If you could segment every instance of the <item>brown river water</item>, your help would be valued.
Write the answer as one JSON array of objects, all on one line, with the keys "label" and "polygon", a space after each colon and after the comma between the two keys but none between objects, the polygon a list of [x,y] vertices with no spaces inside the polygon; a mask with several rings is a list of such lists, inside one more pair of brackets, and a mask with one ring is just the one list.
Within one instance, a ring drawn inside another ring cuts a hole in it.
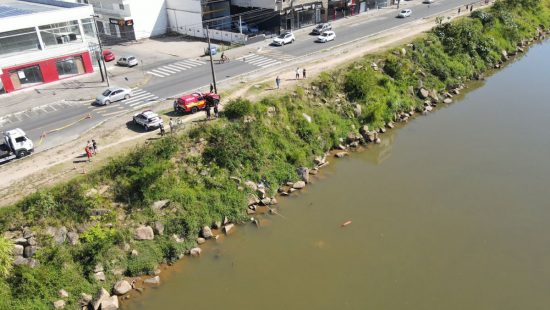
[{"label": "brown river water", "polygon": [[[199,259],[186,258],[162,274],[170,273],[158,288],[147,288],[143,296],[133,299],[122,308],[129,310],[177,309],[262,309],[266,310],[321,309],[433,310],[485,310],[550,309],[550,127],[550,42],[532,47],[529,53],[474,87],[460,100],[426,117],[419,117],[403,127],[382,136],[383,143],[344,159],[333,159],[320,177],[298,195],[280,200],[280,216],[268,215],[259,229],[250,224],[238,227],[231,237],[208,243]],[[353,222],[344,228],[339,225],[349,220]]]}]

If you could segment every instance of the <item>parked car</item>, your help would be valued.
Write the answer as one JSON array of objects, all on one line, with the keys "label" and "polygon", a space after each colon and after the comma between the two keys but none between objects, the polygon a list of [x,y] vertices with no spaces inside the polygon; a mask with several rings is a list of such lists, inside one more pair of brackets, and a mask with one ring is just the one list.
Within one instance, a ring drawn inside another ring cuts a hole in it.
[{"label": "parked car", "polygon": [[238,31],[242,30],[243,33],[245,33],[249,31],[249,27],[247,23],[243,21],[240,24],[240,28],[239,25],[239,21],[234,21],[233,24],[233,28],[237,30]]},{"label": "parked car", "polygon": [[323,33],[326,31],[332,30],[332,25],[329,23],[320,23],[322,24],[318,24],[312,31],[312,33],[318,35]]},{"label": "parked car", "polygon": [[215,104],[219,103],[220,99],[219,95],[215,93],[199,93],[194,93],[182,96],[174,102],[174,110],[184,113],[186,112],[195,113],[200,110],[203,110],[206,106],[207,101],[210,101],[210,104]]},{"label": "parked car", "polygon": [[155,113],[150,110],[145,110],[144,112],[138,113],[133,116],[133,122],[138,125],[143,126],[144,130],[147,131],[152,128],[156,128],[160,127],[163,122],[159,115]]},{"label": "parked car", "polygon": [[318,36],[317,41],[321,43],[325,43],[329,41],[331,41],[335,39],[335,32],[333,31],[325,31],[320,35]]},{"label": "parked car", "polygon": [[99,105],[107,105],[115,101],[123,100],[124,99],[128,99],[132,96],[132,92],[131,89],[124,88],[120,87],[111,87],[107,89],[102,93],[102,94],[96,97],[95,103]]},{"label": "parked car", "polygon": [[285,32],[274,38],[272,44],[274,45],[283,46],[283,45],[291,43],[295,41],[295,37],[293,33],[291,32]]},{"label": "parked car", "polygon": [[113,52],[109,50],[103,50],[102,52],[104,61],[109,62],[115,60],[115,56]]},{"label": "parked car", "polygon": [[398,15],[399,18],[405,18],[411,16],[412,12],[412,10],[410,9],[403,9],[405,10],[401,10]]},{"label": "parked car", "polygon": [[434,0],[424,0],[423,3],[428,4],[434,3]]},{"label": "parked car", "polygon": [[136,57],[132,56],[124,56],[126,57],[121,57],[117,62],[118,65],[123,66],[132,67],[138,65],[138,61]]}]

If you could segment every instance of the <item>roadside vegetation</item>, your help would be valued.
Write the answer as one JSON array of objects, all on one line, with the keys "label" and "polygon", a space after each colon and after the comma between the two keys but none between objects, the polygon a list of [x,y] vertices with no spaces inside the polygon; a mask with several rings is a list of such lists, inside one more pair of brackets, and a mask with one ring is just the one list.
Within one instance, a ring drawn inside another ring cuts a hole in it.
[{"label": "roadside vegetation", "polygon": [[[354,63],[331,72],[322,73],[307,87],[297,87],[292,92],[268,97],[254,103],[242,98],[229,102],[219,120],[204,123],[184,134],[168,136],[148,143],[119,158],[114,158],[103,168],[54,187],[40,190],[12,206],[0,209],[0,229],[7,238],[0,237],[0,309],[51,309],[60,289],[68,290],[67,308],[78,308],[80,293],[95,293],[101,286],[110,289],[121,277],[153,274],[159,263],[175,261],[193,246],[202,227],[225,220],[240,224],[247,220],[247,200],[253,191],[243,184],[248,180],[269,184],[269,196],[275,195],[279,185],[298,179],[297,168],[302,166],[311,167],[314,158],[343,143],[350,133],[357,134],[360,127],[379,128],[397,120],[400,113],[424,108],[426,100],[418,95],[421,88],[441,96],[500,64],[507,54],[516,53],[522,41],[529,40],[550,27],[550,0],[502,0],[487,9],[449,23],[440,22],[436,28],[410,44],[376,55],[368,55]],[[26,247],[35,247],[28,257],[33,261],[11,267],[15,258],[10,254],[15,238],[28,238]],[[154,240],[136,241],[133,232],[140,224],[156,228]],[[104,271],[105,280],[97,280],[95,276],[99,264]],[[78,241],[69,241],[67,231],[78,234]],[[66,229],[65,234],[58,232],[63,225]]]}]

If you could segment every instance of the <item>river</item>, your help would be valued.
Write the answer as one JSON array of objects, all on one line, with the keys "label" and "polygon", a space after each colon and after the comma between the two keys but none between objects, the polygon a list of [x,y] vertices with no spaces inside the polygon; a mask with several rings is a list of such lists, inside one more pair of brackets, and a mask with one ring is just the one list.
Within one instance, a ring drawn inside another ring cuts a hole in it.
[{"label": "river", "polygon": [[[465,310],[548,309],[550,302],[550,86],[550,41],[533,47],[526,55],[477,85],[460,100],[426,117],[419,117],[403,127],[382,135],[383,143],[343,159],[331,159],[331,163],[306,191],[280,201],[280,215],[267,216],[259,229],[250,224],[238,227],[230,238],[209,242],[199,259],[186,258],[171,269],[159,289],[147,289],[145,294],[124,305],[124,309],[207,309],[221,307],[225,310],[238,309],[290,310],[294,309]],[[353,222],[344,228],[339,225],[349,220]]]}]

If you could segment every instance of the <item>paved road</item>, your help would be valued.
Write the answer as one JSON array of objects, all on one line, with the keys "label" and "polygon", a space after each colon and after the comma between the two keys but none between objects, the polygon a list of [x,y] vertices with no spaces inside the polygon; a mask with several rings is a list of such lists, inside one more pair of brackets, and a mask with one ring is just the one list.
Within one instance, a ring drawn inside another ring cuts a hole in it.
[{"label": "paved road", "polygon": [[[134,96],[126,102],[122,101],[106,107],[94,107],[91,102],[61,103],[67,105],[63,109],[45,108],[20,114],[12,119],[6,127],[14,128],[21,127],[28,133],[30,138],[38,142],[37,151],[52,147],[74,138],[100,123],[118,115],[122,115],[130,111],[152,107],[163,98],[175,97],[179,94],[203,87],[211,82],[210,66],[206,59],[202,60],[192,59],[193,60],[180,59],[172,61],[152,64],[134,70],[141,70],[142,74],[151,76],[150,82],[140,89],[134,89]],[[422,4],[420,0],[411,1],[401,1],[401,9],[410,7],[413,11],[412,16],[404,19],[396,18],[398,9],[384,9],[384,13],[391,10],[396,14],[367,14],[350,17],[346,22],[335,22],[334,27],[337,37],[335,41],[322,44],[314,42],[316,37],[304,31],[297,31],[295,43],[280,47],[271,47],[267,41],[260,51],[244,56],[223,64],[214,64],[217,80],[222,81],[249,72],[279,65],[321,50],[365,37],[395,27],[406,27],[409,22],[446,11],[461,5],[472,4],[473,0],[438,0],[430,5]],[[93,131],[88,133],[92,139]]]}]

